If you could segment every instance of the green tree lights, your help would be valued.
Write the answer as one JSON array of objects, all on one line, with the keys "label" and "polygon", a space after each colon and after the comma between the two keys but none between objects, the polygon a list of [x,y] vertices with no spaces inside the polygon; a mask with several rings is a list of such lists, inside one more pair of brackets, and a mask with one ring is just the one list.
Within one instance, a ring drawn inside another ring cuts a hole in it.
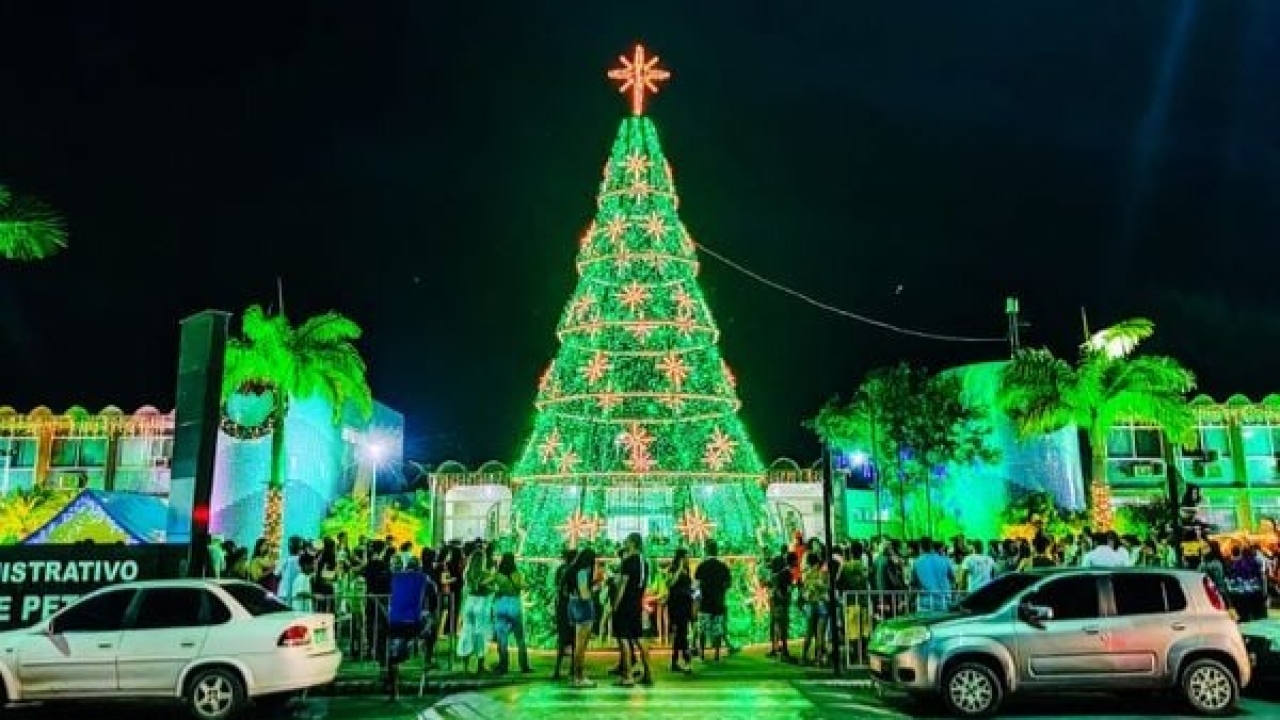
[{"label": "green tree lights", "polygon": [[677,213],[678,197],[653,121],[638,114],[622,121],[603,173],[595,218],[581,239],[576,264],[579,278],[557,326],[560,349],[539,382],[534,428],[514,468],[516,528],[522,554],[554,557],[565,544],[639,531],[658,543],[698,543],[713,535],[733,550],[755,552],[765,513],[761,483],[764,469],[736,412],[740,406],[734,378],[718,350],[719,332],[697,281],[699,266],[693,242]]},{"label": "green tree lights", "polygon": [[272,408],[265,422],[250,427],[240,424],[242,419],[228,416],[224,419],[223,429],[235,435],[258,437],[270,432],[272,436],[271,466],[266,499],[264,536],[278,543],[282,532],[283,490],[286,479],[285,430],[290,399],[320,396],[332,407],[337,421],[348,401],[367,417],[372,413],[372,398],[366,377],[366,366],[354,343],[363,333],[357,323],[334,311],[310,318],[294,327],[283,314],[270,315],[254,304],[243,314],[241,336],[228,340],[223,388],[224,404],[236,394],[271,398]]},{"label": "green tree lights", "polygon": [[11,260],[26,261],[44,259],[62,250],[66,245],[67,236],[65,223],[61,217],[43,203],[35,199],[15,196],[4,186],[0,184],[0,257]]}]

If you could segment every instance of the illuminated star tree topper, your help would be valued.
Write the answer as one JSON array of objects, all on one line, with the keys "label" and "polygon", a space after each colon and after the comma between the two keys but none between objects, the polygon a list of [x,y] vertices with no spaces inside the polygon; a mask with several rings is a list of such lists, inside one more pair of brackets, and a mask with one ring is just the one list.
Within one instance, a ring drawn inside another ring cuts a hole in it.
[{"label": "illuminated star tree topper", "polygon": [[658,56],[646,57],[646,51],[643,45],[637,44],[634,49],[632,58],[618,56],[622,66],[608,71],[608,78],[620,81],[619,91],[623,93],[631,92],[632,115],[643,115],[645,93],[656,94],[659,89],[657,83],[668,80],[670,76],[670,72],[657,66],[659,60]]}]

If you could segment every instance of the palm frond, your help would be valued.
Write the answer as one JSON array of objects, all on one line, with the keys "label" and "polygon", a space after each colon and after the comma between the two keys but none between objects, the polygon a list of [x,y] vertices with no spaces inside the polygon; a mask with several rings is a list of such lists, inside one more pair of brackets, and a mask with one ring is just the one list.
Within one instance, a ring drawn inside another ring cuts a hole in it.
[{"label": "palm frond", "polygon": [[1130,318],[1098,331],[1091,336],[1082,347],[1082,355],[1101,354],[1113,359],[1128,356],[1141,342],[1154,334],[1154,322],[1144,318]]},{"label": "palm frond", "polygon": [[65,248],[67,243],[67,231],[65,221],[60,215],[37,199],[13,196],[5,187],[0,186],[0,257],[21,261],[41,260],[51,256]]},{"label": "palm frond", "polygon": [[336,421],[350,402],[366,419],[372,415],[373,401],[367,378],[367,368],[354,341],[363,334],[357,323],[334,311],[310,318],[294,328],[282,314],[269,315],[257,304],[246,309],[242,319],[242,337],[229,343],[224,378],[224,395],[242,388],[247,383],[261,383],[280,389],[285,397],[321,397],[332,407]]},{"label": "palm frond", "polygon": [[344,342],[352,342],[361,338],[363,332],[360,326],[352,320],[336,312],[331,311],[308,319],[295,330],[295,339],[300,344],[313,344],[320,345]]}]

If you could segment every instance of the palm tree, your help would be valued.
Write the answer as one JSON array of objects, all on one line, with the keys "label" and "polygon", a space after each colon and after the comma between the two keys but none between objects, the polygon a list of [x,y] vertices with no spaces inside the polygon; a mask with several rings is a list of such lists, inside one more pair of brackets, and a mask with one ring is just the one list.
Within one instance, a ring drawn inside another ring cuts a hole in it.
[{"label": "palm tree", "polygon": [[275,403],[270,417],[272,439],[271,460],[265,511],[264,536],[279,543],[282,532],[283,490],[286,478],[285,423],[291,398],[321,397],[333,408],[335,424],[340,420],[343,409],[350,403],[367,418],[372,414],[372,398],[366,375],[366,365],[354,343],[363,333],[354,321],[334,311],[310,318],[298,326],[292,326],[283,314],[268,315],[260,306],[249,306],[243,315],[241,337],[228,340],[222,395],[224,402],[234,394],[270,395]]},{"label": "palm tree", "polygon": [[66,245],[67,236],[65,223],[59,215],[41,202],[32,198],[16,197],[4,186],[0,184],[0,257],[11,260],[26,261],[44,259],[62,250]]},{"label": "palm tree", "polygon": [[[1022,437],[1036,436],[1073,425],[1087,432],[1091,468],[1089,483],[1106,483],[1107,438],[1112,427],[1121,420],[1146,422],[1159,426],[1168,439],[1183,445],[1195,442],[1195,420],[1184,395],[1195,387],[1194,374],[1173,358],[1163,356],[1131,355],[1138,345],[1154,333],[1154,322],[1135,317],[1093,334],[1082,344],[1079,362],[1074,367],[1044,349],[1020,349],[1002,372],[996,401],[1013,422]],[[1092,493],[1086,491],[1086,502],[1092,504]]]}]

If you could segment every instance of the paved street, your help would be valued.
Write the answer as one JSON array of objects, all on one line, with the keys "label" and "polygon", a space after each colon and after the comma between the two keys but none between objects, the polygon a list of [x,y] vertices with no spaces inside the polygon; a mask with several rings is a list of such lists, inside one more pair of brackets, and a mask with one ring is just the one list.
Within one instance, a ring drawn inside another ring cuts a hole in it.
[{"label": "paved street", "polygon": [[[391,702],[386,697],[318,697],[292,703],[288,708],[269,711],[252,708],[238,718],[242,720],[418,720],[426,709],[435,701],[431,698],[414,698]],[[169,703],[85,703],[65,705],[23,705],[7,707],[3,712],[5,720],[64,720],[71,717],[123,718],[128,717],[150,720],[188,720],[190,716],[180,705]]]},{"label": "paved street", "polygon": [[[319,697],[295,702],[285,710],[266,711],[252,708],[242,720],[533,720],[571,716],[587,720],[606,720],[644,718],[707,720],[820,720],[932,718],[942,717],[903,702],[885,702],[875,696],[866,681],[807,678],[770,679],[725,672],[714,678],[714,667],[701,677],[667,677],[652,688],[617,688],[603,682],[597,689],[577,690],[543,680],[474,692],[460,692],[441,698],[408,698],[393,702],[383,697]],[[1086,695],[1015,702],[1000,717],[1049,719],[1090,717],[1096,720],[1132,720],[1155,717],[1170,720],[1195,717],[1174,701],[1104,695]],[[62,720],[70,716],[145,717],[149,720],[186,720],[187,714],[177,705],[163,703],[125,704],[35,705],[12,706],[5,711],[6,720]],[[1280,704],[1268,699],[1245,698],[1239,717],[1280,718]]]},{"label": "paved street", "polygon": [[[943,716],[904,702],[886,702],[878,699],[865,681],[760,680],[747,683],[698,678],[669,680],[650,688],[618,688],[605,683],[594,689],[576,690],[560,685],[541,683],[453,695],[424,716],[433,720],[493,720],[518,717],[522,720],[537,720],[572,716],[597,720],[618,720],[642,717],[707,720],[723,718],[750,720],[846,720],[850,718],[931,718]],[[1000,717],[1053,719],[1087,717],[1102,720],[1161,717],[1170,720],[1198,717],[1187,713],[1185,707],[1173,701],[1103,695],[1085,695],[1077,697],[1056,697],[1010,704]],[[1247,697],[1237,717],[1280,718],[1280,704]]]}]

